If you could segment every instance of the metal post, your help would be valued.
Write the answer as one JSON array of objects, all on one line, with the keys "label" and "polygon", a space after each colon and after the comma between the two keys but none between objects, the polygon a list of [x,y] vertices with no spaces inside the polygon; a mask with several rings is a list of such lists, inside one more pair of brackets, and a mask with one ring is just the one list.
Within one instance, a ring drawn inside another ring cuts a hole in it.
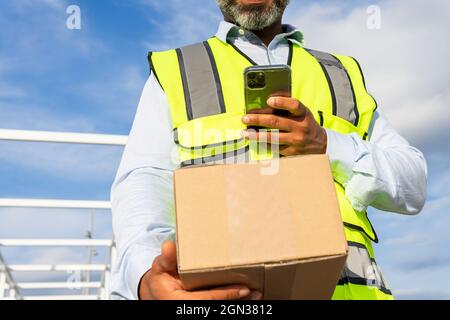
[{"label": "metal post", "polygon": [[[86,238],[90,240],[93,238],[93,219],[94,219],[92,210],[90,210],[89,215],[88,229],[87,233]],[[93,248],[91,247],[87,247],[87,263],[89,266],[92,262]],[[82,281],[85,282],[90,282],[90,275],[91,275],[89,270],[86,270],[83,274]],[[84,288],[83,290],[83,294],[85,295],[89,295],[90,291],[90,289],[88,288]]]},{"label": "metal post", "polygon": [[100,293],[101,297],[101,299],[105,300],[109,300],[110,298],[110,285],[111,271],[112,267],[114,264],[116,256],[116,250],[115,243],[113,242],[110,249],[108,258],[110,264],[109,265],[107,269],[105,270],[103,278],[103,287]]},{"label": "metal post", "polygon": [[116,259],[117,251],[115,242],[113,241],[111,248],[110,266],[112,269],[112,267],[115,263]]},{"label": "metal post", "polygon": [[0,299],[5,299],[8,295],[8,299],[11,298],[16,298],[14,299],[20,298],[20,295],[16,286],[13,278],[8,267],[5,262],[0,252]]},{"label": "metal post", "polygon": [[14,288],[10,288],[9,293],[9,298],[13,300],[17,299],[16,298],[16,290]]},{"label": "metal post", "polygon": [[104,300],[109,300],[109,289],[110,275],[110,271],[109,269],[105,271],[104,276],[104,282],[103,287],[100,294],[101,294],[101,299]]},{"label": "metal post", "polygon": [[5,298],[6,288],[6,275],[4,271],[0,271],[0,300],[3,300]]},{"label": "metal post", "polygon": [[[107,297],[107,299],[110,299],[110,281],[111,271],[113,267],[115,264],[117,254],[117,250],[115,242],[113,240],[113,243],[111,247],[110,256],[110,263],[108,271],[108,273],[105,273],[105,285]],[[107,274],[107,278],[106,276]]]}]

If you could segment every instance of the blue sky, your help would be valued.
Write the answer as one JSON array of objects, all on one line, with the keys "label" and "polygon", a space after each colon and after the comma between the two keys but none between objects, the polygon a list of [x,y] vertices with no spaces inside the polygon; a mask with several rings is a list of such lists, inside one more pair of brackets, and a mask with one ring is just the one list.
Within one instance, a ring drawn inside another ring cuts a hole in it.
[{"label": "blue sky", "polygon": [[[101,0],[0,0],[0,128],[119,134],[129,134],[139,97],[148,75],[147,51],[173,48],[204,39],[214,34],[221,16],[214,1],[178,0]],[[410,142],[425,152],[429,166],[429,200],[423,213],[415,218],[371,210],[370,214],[381,239],[377,249],[379,263],[392,287],[400,298],[450,298],[450,252],[447,248],[450,238],[447,228],[450,223],[450,174],[448,141],[450,114],[447,109],[450,102],[450,63],[444,58],[450,55],[450,46],[441,39],[448,39],[450,4],[444,0],[315,1],[293,0],[286,14],[286,22],[294,24],[304,31],[306,46],[356,56],[364,67],[369,88],[376,97],[384,114]],[[0,197],[108,200],[110,187],[120,160],[122,148],[112,147],[70,146],[51,144],[0,142]],[[0,238],[29,237],[53,238],[64,237],[80,238],[85,235],[87,223],[86,213],[77,211],[0,209]],[[76,252],[60,249],[50,251],[1,249],[10,263],[37,261],[53,262],[83,259],[83,251]],[[66,25],[66,8],[73,3],[81,7],[82,30],[67,30]],[[379,4],[382,19],[381,30],[369,30],[366,26],[369,4]],[[111,236],[109,214],[100,212],[96,214],[95,234],[99,237]]]}]

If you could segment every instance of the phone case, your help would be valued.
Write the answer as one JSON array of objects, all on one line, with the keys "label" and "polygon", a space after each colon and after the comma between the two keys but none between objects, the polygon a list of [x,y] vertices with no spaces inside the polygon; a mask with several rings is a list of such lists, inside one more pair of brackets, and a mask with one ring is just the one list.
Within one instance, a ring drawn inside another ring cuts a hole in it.
[{"label": "phone case", "polygon": [[266,66],[253,66],[248,68],[244,71],[245,87],[245,94],[246,110],[249,111],[260,108],[266,108],[268,99],[273,96],[278,96],[291,97],[291,68],[287,65],[270,65]]}]

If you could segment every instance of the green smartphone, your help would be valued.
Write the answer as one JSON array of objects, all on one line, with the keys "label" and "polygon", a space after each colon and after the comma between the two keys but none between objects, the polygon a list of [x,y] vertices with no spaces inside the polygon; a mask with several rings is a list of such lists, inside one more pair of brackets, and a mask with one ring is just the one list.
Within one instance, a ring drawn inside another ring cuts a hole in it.
[{"label": "green smartphone", "polygon": [[255,109],[266,108],[267,106],[267,101],[270,97],[275,96],[291,97],[291,85],[292,81],[291,74],[291,68],[287,65],[264,65],[260,66],[253,66],[246,68],[244,72],[245,86],[245,96],[246,110],[247,112]]}]

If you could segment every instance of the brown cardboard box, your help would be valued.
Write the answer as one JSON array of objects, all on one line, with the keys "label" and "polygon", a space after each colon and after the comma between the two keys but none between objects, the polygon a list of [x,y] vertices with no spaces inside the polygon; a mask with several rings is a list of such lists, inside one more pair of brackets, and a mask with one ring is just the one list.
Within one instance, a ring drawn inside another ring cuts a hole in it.
[{"label": "brown cardboard box", "polygon": [[330,299],[337,283],[347,255],[347,245],[329,163],[328,156],[314,155],[279,159],[279,169],[276,175],[261,175],[268,162],[195,167],[177,170],[174,176],[177,225],[177,240],[179,273],[184,284],[189,290],[238,283],[247,285],[264,293],[264,299]]}]

